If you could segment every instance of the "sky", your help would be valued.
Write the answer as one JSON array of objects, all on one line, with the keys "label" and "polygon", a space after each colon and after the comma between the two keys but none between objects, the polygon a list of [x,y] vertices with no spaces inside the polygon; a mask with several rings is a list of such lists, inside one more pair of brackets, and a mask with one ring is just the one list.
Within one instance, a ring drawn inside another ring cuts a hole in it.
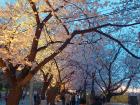
[{"label": "sky", "polygon": [[13,3],[17,0],[0,0],[0,6],[3,7],[4,7],[6,3]]}]

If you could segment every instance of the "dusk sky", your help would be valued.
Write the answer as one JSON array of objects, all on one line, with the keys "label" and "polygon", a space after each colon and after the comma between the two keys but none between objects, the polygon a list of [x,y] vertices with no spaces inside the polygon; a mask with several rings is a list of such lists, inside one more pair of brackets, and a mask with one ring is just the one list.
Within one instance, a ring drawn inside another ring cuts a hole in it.
[{"label": "dusk sky", "polygon": [[1,0],[0,2],[0,6],[5,6],[6,1],[8,3],[13,3],[17,0]]}]

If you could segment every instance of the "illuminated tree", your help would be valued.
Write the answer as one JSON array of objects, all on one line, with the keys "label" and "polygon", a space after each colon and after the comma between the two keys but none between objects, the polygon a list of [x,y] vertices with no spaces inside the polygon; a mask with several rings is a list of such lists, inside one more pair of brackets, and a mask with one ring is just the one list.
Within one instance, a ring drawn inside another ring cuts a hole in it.
[{"label": "illuminated tree", "polygon": [[[108,29],[115,31],[117,34],[117,30],[122,30],[125,28],[140,24],[139,20],[135,14],[130,17],[124,16],[120,18],[115,15],[109,16],[106,18],[97,14],[98,8],[105,6],[107,7],[107,4],[113,4],[110,2],[101,3],[97,1],[94,2],[82,0],[69,0],[71,1],[63,0],[30,0],[24,1],[17,1],[17,3],[12,5],[7,5],[6,9],[1,9],[0,14],[4,22],[2,25],[0,35],[1,33],[0,44],[0,65],[5,74],[10,81],[11,85],[7,101],[7,105],[18,105],[20,97],[22,93],[23,88],[28,84],[33,77],[38,71],[52,60],[66,48],[70,44],[75,42],[72,42],[73,39],[75,41],[83,36],[83,40],[87,35],[93,36],[97,35],[101,36],[105,39],[110,39],[116,43],[132,56],[138,59],[140,58],[133,50],[131,53],[130,48],[123,41],[121,37],[121,39],[113,35],[114,33],[109,32]],[[18,76],[16,73],[17,70],[20,70],[20,74]],[[120,7],[121,1],[116,7]],[[38,56],[42,56],[40,60],[38,60]],[[93,9],[90,4],[93,4]],[[130,14],[128,11],[126,15]],[[113,23],[109,21],[116,21]],[[114,10],[113,14],[115,14],[115,10]],[[91,18],[92,13],[94,15]],[[122,10],[116,10],[119,11],[124,11]],[[81,21],[77,23],[76,21]],[[133,33],[137,33],[136,31]]]}]

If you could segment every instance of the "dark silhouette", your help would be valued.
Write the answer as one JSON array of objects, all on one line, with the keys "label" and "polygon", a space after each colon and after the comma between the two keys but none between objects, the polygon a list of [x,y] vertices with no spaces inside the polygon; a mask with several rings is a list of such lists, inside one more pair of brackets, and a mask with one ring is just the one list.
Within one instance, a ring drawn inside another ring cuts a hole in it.
[{"label": "dark silhouette", "polygon": [[0,100],[1,98],[1,91],[0,93]]},{"label": "dark silhouette", "polygon": [[34,95],[34,105],[39,105],[40,103],[40,98],[39,93],[38,93]]},{"label": "dark silhouette", "polygon": [[132,105],[138,105],[138,101],[137,96],[129,96],[128,101],[129,104]]},{"label": "dark silhouette", "polygon": [[75,100],[76,102],[75,98],[75,95],[73,93],[71,100],[71,104],[74,105],[75,105]]},{"label": "dark silhouette", "polygon": [[65,105],[65,95],[63,94],[61,95],[62,105]]},{"label": "dark silhouette", "polygon": [[85,105],[86,103],[86,99],[82,97],[80,99],[80,105]]}]

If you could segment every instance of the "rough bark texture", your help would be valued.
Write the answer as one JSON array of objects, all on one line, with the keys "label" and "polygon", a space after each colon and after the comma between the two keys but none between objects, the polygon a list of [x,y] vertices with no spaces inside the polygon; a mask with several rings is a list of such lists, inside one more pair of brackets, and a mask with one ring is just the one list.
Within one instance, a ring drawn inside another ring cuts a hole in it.
[{"label": "rough bark texture", "polygon": [[23,87],[27,85],[32,77],[33,75],[30,73],[28,73],[26,77],[20,80],[19,80],[16,78],[11,78],[12,82],[11,83],[11,87],[9,91],[9,93],[7,99],[6,105],[19,105],[19,102],[22,95],[23,89]]},{"label": "rough bark texture", "polygon": [[22,87],[16,86],[14,87],[12,87],[9,92],[8,98],[6,104],[7,105],[18,105],[19,103],[20,97],[21,99],[22,91]]}]

